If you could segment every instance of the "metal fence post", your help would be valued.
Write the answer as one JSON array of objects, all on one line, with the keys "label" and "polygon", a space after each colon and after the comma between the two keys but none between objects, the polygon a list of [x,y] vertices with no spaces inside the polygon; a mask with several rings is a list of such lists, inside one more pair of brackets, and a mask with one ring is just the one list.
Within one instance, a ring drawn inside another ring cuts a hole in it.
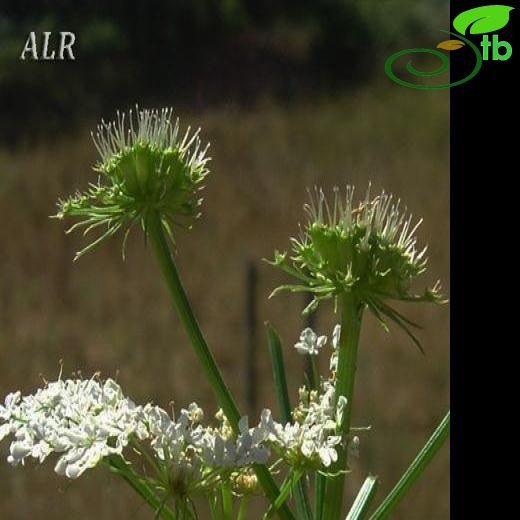
[{"label": "metal fence post", "polygon": [[257,407],[257,380],[256,359],[257,337],[257,291],[258,279],[257,266],[253,261],[249,261],[247,265],[246,278],[246,332],[247,336],[246,343],[245,368],[245,374],[246,396],[248,410],[251,416],[255,415]]}]

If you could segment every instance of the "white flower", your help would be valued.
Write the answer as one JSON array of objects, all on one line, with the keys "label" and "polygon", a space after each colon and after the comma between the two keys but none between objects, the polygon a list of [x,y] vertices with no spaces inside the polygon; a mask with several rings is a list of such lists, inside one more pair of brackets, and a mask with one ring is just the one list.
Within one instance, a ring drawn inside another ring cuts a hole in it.
[{"label": "white flower", "polygon": [[13,465],[23,464],[28,457],[36,459],[41,463],[53,452],[60,455],[55,469],[59,473],[71,478],[77,478],[87,469],[94,467],[106,456],[121,452],[128,443],[130,437],[137,429],[139,409],[131,401],[124,397],[118,384],[110,378],[102,384],[94,379],[88,380],[59,380],[48,384],[33,395],[21,397],[19,392],[7,396],[4,406],[0,406],[0,439],[11,433],[16,438],[11,444],[8,462]]},{"label": "white flower", "polygon": [[239,422],[239,434],[236,438],[230,437],[224,437],[222,433],[207,430],[202,437],[201,441],[204,446],[203,456],[207,464],[212,467],[232,467],[236,468],[245,466],[256,463],[261,464],[265,464],[269,458],[270,450],[264,443],[267,438],[267,434],[262,425],[256,428],[249,428],[248,421],[248,416],[243,416]]},{"label": "white flower", "polygon": [[332,340],[331,344],[333,351],[330,358],[329,365],[329,370],[334,373],[337,372],[338,356],[339,345],[341,333],[341,327],[338,323],[334,328],[332,336]]},{"label": "white flower", "polygon": [[345,408],[347,404],[347,398],[342,395],[338,397],[338,399],[336,413],[336,424],[338,428],[340,427],[343,422],[343,416]]},{"label": "white flower", "polygon": [[203,420],[204,416],[204,413],[202,409],[194,402],[192,402],[188,407],[187,413],[190,420],[191,421],[195,423],[199,423]]},{"label": "white flower", "polygon": [[322,381],[319,392],[309,392],[304,389],[300,389],[300,402],[298,408],[298,420],[293,423],[289,422],[283,425],[274,421],[270,410],[264,409],[262,413],[259,428],[266,437],[268,443],[291,465],[307,466],[313,468],[322,467],[329,467],[338,457],[336,446],[341,443],[342,436],[337,434],[346,402],[343,396],[339,397],[337,405],[335,407],[335,386],[329,381]]},{"label": "white flower", "polygon": [[338,357],[337,352],[333,352],[333,353],[330,358],[329,365],[329,370],[332,372],[337,372],[338,361]]},{"label": "white flower", "polygon": [[327,340],[327,336],[318,336],[311,328],[307,328],[302,331],[299,340],[294,346],[298,353],[303,355],[307,354],[312,355],[317,355],[322,347],[326,344]]},{"label": "white flower", "polygon": [[[57,455],[54,471],[73,480],[111,455],[124,456],[124,450],[131,444],[138,453],[145,451],[154,458],[154,462],[160,469],[163,487],[168,487],[172,481],[183,492],[199,489],[205,492],[220,482],[218,478],[207,479],[208,475],[217,476],[221,471],[226,479],[231,474],[246,474],[254,464],[267,464],[272,449],[291,466],[312,468],[328,467],[338,459],[337,447],[343,442],[344,436],[340,432],[347,400],[344,396],[336,396],[334,373],[328,379],[321,379],[319,388],[311,390],[304,387],[299,390],[299,403],[293,414],[294,422],[281,423],[274,421],[271,410],[264,409],[257,427],[250,427],[247,415],[240,419],[238,432],[234,432],[221,410],[217,413],[218,427],[203,426],[204,411],[195,402],[181,409],[177,417],[150,403],[139,407],[124,395],[119,385],[112,378],[103,382],[94,378],[87,380],[76,379],[51,382],[31,395],[23,396],[18,392],[9,394],[0,408],[0,440],[12,434],[8,462],[14,466],[22,464],[30,457],[41,463],[53,453]],[[309,327],[300,334],[300,342],[294,346],[301,353],[316,355],[327,342],[327,336],[318,336]],[[333,358],[336,353],[341,329],[337,324],[332,335]],[[358,441],[355,437],[348,445],[350,449],[356,449]]]},{"label": "white flower", "polygon": [[5,399],[4,405],[0,405],[0,441],[4,439],[8,435],[12,432],[12,427],[10,423],[11,418],[13,414],[17,410],[17,406],[21,396],[21,394],[18,390],[17,392],[8,394]]},{"label": "white flower", "polygon": [[341,333],[341,326],[340,324],[336,324],[333,330],[332,339],[332,346],[334,350],[337,350],[339,346],[340,339]]},{"label": "white flower", "polygon": [[329,467],[332,463],[337,461],[338,455],[335,446],[341,442],[341,436],[328,436],[326,440],[318,450],[319,455],[322,463],[325,467]]},{"label": "white flower", "polygon": [[265,464],[267,461],[270,453],[267,447],[262,444],[267,437],[262,428],[249,428],[247,416],[241,418],[239,425],[240,434],[237,439],[236,448],[236,466],[242,466],[254,463]]},{"label": "white flower", "polygon": [[358,457],[359,457],[359,450],[360,440],[358,436],[353,436],[349,441],[347,445],[347,447],[349,451],[353,456]]}]

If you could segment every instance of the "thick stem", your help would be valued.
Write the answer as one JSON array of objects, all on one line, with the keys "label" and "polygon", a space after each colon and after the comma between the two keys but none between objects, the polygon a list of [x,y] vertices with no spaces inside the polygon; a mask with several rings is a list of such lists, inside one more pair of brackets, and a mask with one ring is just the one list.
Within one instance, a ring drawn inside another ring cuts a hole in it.
[{"label": "thick stem", "polygon": [[[345,396],[347,400],[340,429],[345,438],[349,435],[353,400],[353,394],[357,361],[359,337],[361,326],[363,307],[353,295],[345,295],[341,301],[341,334],[338,355],[338,364],[336,380],[336,402],[340,396]],[[338,475],[327,479],[323,507],[322,520],[339,520],[342,511],[345,474],[343,473],[347,467],[347,457],[348,451],[345,445],[338,449],[338,460],[331,469],[331,473],[342,472]]]},{"label": "thick stem", "polygon": [[418,454],[396,485],[370,518],[370,520],[382,520],[386,519],[399,503],[410,488],[416,481],[442,445],[448,436],[450,431],[450,410],[446,415],[428,441]]},{"label": "thick stem", "polygon": [[[195,352],[202,366],[204,373],[216,396],[218,404],[222,409],[235,433],[239,433],[238,425],[240,418],[240,413],[224,381],[195,317],[180,279],[172,256],[166,240],[160,217],[155,213],[149,220],[147,229],[149,238],[155,253],[162,273],[165,279],[175,307],[193,346]],[[274,503],[279,494],[278,488],[266,467],[255,465],[255,471],[258,479],[270,501]],[[285,504],[279,512],[279,516],[286,520],[294,518]]]}]

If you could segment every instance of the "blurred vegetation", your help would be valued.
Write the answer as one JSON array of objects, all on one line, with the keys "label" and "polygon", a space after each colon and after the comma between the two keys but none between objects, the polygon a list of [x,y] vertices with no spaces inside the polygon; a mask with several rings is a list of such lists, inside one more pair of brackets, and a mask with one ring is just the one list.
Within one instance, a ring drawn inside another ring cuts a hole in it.
[{"label": "blurred vegetation", "polygon": [[[259,264],[258,321],[270,320],[279,330],[284,341],[292,396],[301,382],[304,364],[291,348],[302,327],[300,298],[286,294],[267,302],[269,291],[285,279],[259,260],[287,246],[289,236],[297,232],[307,186],[354,183],[362,193],[370,178],[376,191],[383,187],[401,197],[414,214],[425,218],[419,237],[429,244],[431,282],[440,277],[449,296],[449,92],[416,92],[393,85],[384,75],[384,61],[391,52],[409,46],[430,45],[438,30],[448,27],[448,0],[289,0],[277,3],[273,0],[67,1],[2,0],[0,7],[0,221],[0,366],[0,397],[16,388],[29,393],[45,379],[55,378],[62,358],[66,375],[81,368],[86,376],[99,369],[104,376],[117,376],[127,393],[139,402],[153,400],[167,409],[172,398],[179,407],[194,399],[210,411],[215,405],[148,251],[137,233],[129,241],[126,262],[121,260],[118,240],[73,265],[71,260],[81,238],[64,235],[62,226],[47,217],[55,211],[55,200],[94,180],[91,168],[97,157],[88,133],[101,118],[137,102],[147,106],[173,105],[185,125],[200,126],[211,145],[212,162],[202,219],[191,232],[179,235],[177,259],[196,313],[234,394],[245,410],[245,268],[252,259]],[[351,498],[369,470],[381,476],[381,497],[393,484],[445,412],[449,399],[449,308],[422,305],[412,310],[411,317],[425,326],[421,338],[428,354],[423,358],[403,334],[394,330],[389,337],[370,319],[361,341],[354,415],[355,426],[372,425],[374,430],[362,436],[361,452],[348,483]],[[140,502],[116,479],[99,469],[72,484],[52,474],[52,464],[16,470],[1,462],[0,519],[151,518]],[[449,450],[445,449],[394,516],[395,520],[443,520],[449,517]],[[76,62],[22,62],[18,59],[29,31],[33,31],[76,31]],[[276,408],[263,336],[259,334],[257,370],[260,387],[259,404]],[[329,333],[335,318],[327,308],[316,317],[319,333]],[[0,458],[6,458],[4,442]]]},{"label": "blurred vegetation", "polygon": [[[177,103],[195,104],[200,107],[229,102],[249,103],[259,97],[272,96],[285,100],[332,92],[357,84],[381,69],[374,67],[374,57],[409,41],[427,41],[427,33],[444,27],[449,1],[375,0],[356,1],[342,0],[185,0],[144,2],[133,0],[71,2],[66,0],[34,2],[3,0],[0,10],[0,94],[3,116],[0,125],[0,136],[11,143],[22,135],[68,129],[86,113],[94,109],[111,109],[133,103],[136,99],[166,97]],[[75,62],[21,62],[19,56],[30,31],[37,31],[40,53],[42,31],[51,31],[57,46],[60,30],[76,33]]]}]

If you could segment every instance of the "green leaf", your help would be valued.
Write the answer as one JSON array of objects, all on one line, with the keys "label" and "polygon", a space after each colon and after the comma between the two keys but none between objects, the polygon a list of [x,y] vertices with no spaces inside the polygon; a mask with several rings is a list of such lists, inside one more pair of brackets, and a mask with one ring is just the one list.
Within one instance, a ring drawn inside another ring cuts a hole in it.
[{"label": "green leaf", "polygon": [[[275,328],[268,322],[266,324],[269,351],[272,363],[274,384],[279,404],[281,417],[284,422],[289,422],[292,420],[291,413],[291,408],[286,379],[286,374],[281,343],[279,336]],[[298,518],[302,520],[312,520],[312,515],[308,499],[306,486],[304,481],[300,480],[296,485],[295,490],[295,498],[298,514]]]},{"label": "green leaf", "polygon": [[391,516],[394,510],[404,497],[412,486],[419,478],[425,469],[437,453],[450,433],[450,412],[449,410],[430,438],[407,469],[398,482],[374,513],[370,516],[370,520],[385,520]]},{"label": "green leaf", "polygon": [[453,25],[456,31],[464,35],[468,29],[470,34],[482,34],[497,31],[506,26],[509,20],[509,12],[515,8],[504,5],[487,5],[470,9],[459,14],[453,21]]},{"label": "green leaf", "polygon": [[377,477],[370,475],[366,479],[359,492],[352,507],[345,520],[362,520],[365,518],[371,502],[375,495],[377,488]]},{"label": "green leaf", "polygon": [[281,417],[284,422],[291,422],[291,408],[286,379],[286,374],[281,344],[280,339],[277,332],[270,323],[266,323],[268,344],[272,365],[274,384],[280,409]]}]

